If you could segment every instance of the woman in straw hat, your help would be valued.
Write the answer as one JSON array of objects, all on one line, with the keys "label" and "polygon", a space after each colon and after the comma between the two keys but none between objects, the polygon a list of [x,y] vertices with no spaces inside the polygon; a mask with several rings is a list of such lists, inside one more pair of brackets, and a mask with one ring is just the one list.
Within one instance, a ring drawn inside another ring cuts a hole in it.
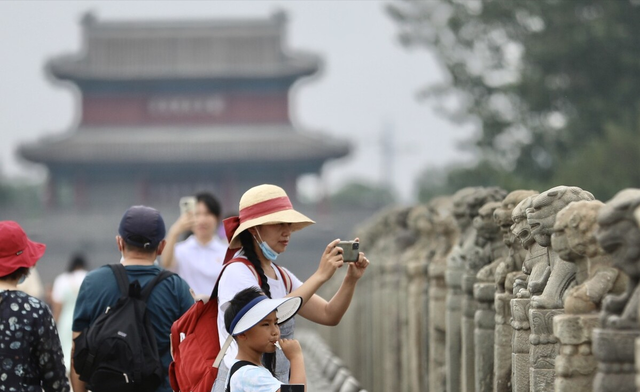
[{"label": "woman in straw hat", "polygon": [[30,391],[70,391],[65,369],[60,341],[51,311],[45,303],[38,299],[18,290],[17,285],[28,275],[29,271],[44,254],[46,246],[29,240],[22,228],[16,222],[0,220],[0,328],[3,332],[0,338],[0,361],[2,365],[0,372],[0,384],[3,390]]},{"label": "woman in straw hat", "polygon": [[[344,261],[341,248],[337,247],[338,239],[328,244],[321,257],[318,269],[308,280],[303,283],[287,270],[277,266],[274,262],[279,254],[286,250],[292,233],[314,223],[311,219],[294,210],[286,193],[281,187],[265,184],[250,189],[242,196],[239,205],[239,216],[225,219],[224,223],[229,243],[229,250],[226,260],[243,258],[251,263],[255,272],[245,264],[238,262],[229,264],[223,272],[218,283],[218,328],[221,346],[228,339],[224,322],[224,309],[235,294],[258,283],[262,291],[270,298],[279,298],[297,296],[303,298],[303,305],[298,314],[309,320],[324,325],[337,325],[349,306],[357,283],[370,262],[361,251],[356,262],[349,264],[343,283],[337,292],[329,302],[314,293],[331,278],[337,269],[343,266]],[[237,353],[237,347],[234,343],[226,352],[224,360],[220,366],[213,392],[224,391],[224,384],[228,371]],[[279,350],[276,354],[276,377],[283,382],[288,382],[289,362]],[[293,334],[293,318],[280,326],[282,338],[291,338]],[[270,358],[265,358],[266,362],[270,362]]]}]

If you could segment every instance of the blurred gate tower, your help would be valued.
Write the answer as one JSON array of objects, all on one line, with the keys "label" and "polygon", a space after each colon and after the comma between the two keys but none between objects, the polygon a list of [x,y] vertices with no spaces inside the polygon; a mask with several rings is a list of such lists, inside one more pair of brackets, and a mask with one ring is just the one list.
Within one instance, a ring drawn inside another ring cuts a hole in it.
[{"label": "blurred gate tower", "polygon": [[264,182],[282,185],[295,200],[297,177],[307,173],[318,174],[326,160],[346,156],[349,151],[348,143],[316,133],[302,133],[292,125],[289,113],[290,90],[295,81],[318,72],[320,60],[317,56],[300,52],[290,53],[283,48],[286,20],[284,12],[277,12],[268,18],[252,19],[170,21],[100,21],[90,13],[82,18],[83,49],[80,53],[53,58],[47,65],[48,72],[57,80],[74,85],[79,92],[80,112],[77,127],[59,136],[45,138],[21,148],[20,153],[27,160],[44,164],[49,168],[47,204],[54,209],[107,209],[141,203],[157,206],[175,205],[180,197],[205,188],[219,195],[225,206],[235,206],[241,194],[251,186]]}]

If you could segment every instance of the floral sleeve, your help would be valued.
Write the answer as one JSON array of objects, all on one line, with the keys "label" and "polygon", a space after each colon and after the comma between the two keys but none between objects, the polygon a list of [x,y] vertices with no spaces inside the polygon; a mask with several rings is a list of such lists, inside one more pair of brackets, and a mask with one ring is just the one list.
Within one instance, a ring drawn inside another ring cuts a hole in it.
[{"label": "floral sleeve", "polygon": [[37,309],[39,323],[35,332],[38,338],[35,343],[34,352],[36,358],[38,358],[38,363],[42,376],[43,388],[45,392],[56,392],[60,391],[67,392],[70,390],[65,368],[62,349],[56,326],[51,312],[48,306],[41,302],[38,311]]}]

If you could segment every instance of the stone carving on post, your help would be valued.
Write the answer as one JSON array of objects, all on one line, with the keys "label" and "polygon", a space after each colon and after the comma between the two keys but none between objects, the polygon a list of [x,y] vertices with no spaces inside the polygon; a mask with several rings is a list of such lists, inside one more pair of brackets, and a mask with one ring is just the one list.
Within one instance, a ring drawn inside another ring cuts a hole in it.
[{"label": "stone carving on post", "polygon": [[399,293],[401,277],[405,276],[405,267],[400,263],[403,252],[410,248],[415,241],[415,234],[407,227],[407,219],[410,209],[406,208],[395,209],[387,216],[386,225],[388,233],[380,242],[380,255],[382,268],[381,287],[380,285],[381,297],[380,307],[381,313],[381,346],[384,350],[383,361],[384,376],[383,383],[383,390],[393,390],[401,384],[401,370],[406,364],[401,362],[401,348],[404,343],[400,334],[400,313],[401,303],[406,302],[406,297]]},{"label": "stone carving on post", "polygon": [[613,260],[598,244],[595,235],[597,227],[597,214],[604,204],[598,200],[572,202],[557,214],[551,242],[553,250],[564,260],[576,264],[576,286],[567,293],[564,303],[565,314],[556,316],[553,321],[554,334],[561,342],[560,354],[556,359],[556,368],[555,390],[559,392],[573,392],[579,390],[592,390],[597,362],[592,353],[591,337],[593,329],[597,326],[598,316],[597,312],[605,295],[610,292],[616,294],[623,292],[626,287],[626,277],[612,266]]},{"label": "stone carving on post", "polygon": [[[540,282],[547,265],[540,262],[542,248],[536,243],[531,233],[531,229],[526,218],[526,210],[532,206],[535,194],[524,199],[514,207],[512,214],[513,224],[511,230],[526,251],[526,255],[522,266],[524,275],[519,275],[514,279],[513,290],[514,297],[510,303],[512,319],[510,324],[513,328],[512,353],[512,391],[517,392],[528,392],[530,387],[529,367],[530,357],[529,339],[530,335],[529,313],[531,289],[530,290],[527,281],[531,279],[536,282]],[[538,285],[532,288],[537,289]]]},{"label": "stone carving on post", "polygon": [[428,277],[427,270],[430,252],[434,251],[434,237],[435,229],[432,224],[431,213],[427,205],[420,204],[411,209],[408,216],[407,222],[411,230],[417,233],[417,238],[415,243],[403,253],[401,263],[405,268],[405,274],[406,289],[400,289],[406,293],[405,309],[401,312],[403,316],[401,322],[402,329],[400,335],[407,338],[402,346],[404,361],[408,365],[403,367],[402,391],[422,391],[427,389],[428,381],[428,329],[426,323],[428,319]]},{"label": "stone carving on post", "polygon": [[601,208],[598,217],[598,228],[596,236],[601,247],[613,257],[614,266],[626,273],[629,279],[626,290],[620,295],[610,294],[605,297],[600,315],[600,327],[593,330],[593,353],[599,363],[594,381],[594,392],[628,392],[635,391],[634,383],[635,379],[634,365],[635,361],[634,342],[640,335],[640,329],[638,325],[638,311],[640,291],[638,284],[640,280],[640,230],[634,216],[634,212],[640,205],[640,189],[626,189],[619,192]]},{"label": "stone carving on post", "polygon": [[507,256],[497,259],[489,265],[482,268],[477,275],[478,280],[484,282],[479,284],[485,285],[494,284],[486,287],[493,287],[495,291],[493,312],[495,316],[494,321],[493,390],[497,392],[511,392],[512,360],[512,346],[513,328],[510,323],[511,317],[511,309],[510,302],[513,297],[513,283],[517,275],[522,274],[522,264],[526,255],[526,251],[511,230],[513,223],[512,214],[514,207],[527,197],[538,194],[538,192],[525,190],[517,190],[508,194],[502,202],[500,207],[494,211],[494,222],[500,228],[503,242],[507,248]]},{"label": "stone carving on post", "polygon": [[[494,217],[497,210],[502,206],[502,202],[489,202],[481,207],[473,223],[477,233],[476,243],[484,252],[476,261],[476,266],[471,262],[467,264],[467,273],[464,277],[463,284],[464,291],[468,293],[468,287],[472,281],[468,274],[469,270],[479,269],[473,280],[473,297],[466,296],[463,306],[463,313],[466,318],[472,311],[475,315],[471,320],[474,324],[475,385],[473,390],[477,392],[491,392],[493,388],[493,380],[494,360],[493,356],[494,346],[494,330],[495,322],[494,299],[496,288],[493,273],[496,264],[504,260],[507,254],[507,248],[502,238],[500,229]],[[488,264],[481,268],[481,264]],[[465,319],[465,326],[469,320]]]},{"label": "stone carving on post", "polygon": [[[546,266],[545,274],[548,278],[541,294],[532,296],[529,317],[531,329],[530,342],[530,391],[535,392],[548,391],[554,389],[555,369],[555,359],[559,352],[559,346],[557,338],[553,334],[553,317],[563,313],[564,297],[568,290],[575,285],[576,265],[561,259],[558,254],[551,249],[551,238],[558,212],[571,202],[583,200],[595,200],[592,194],[578,187],[558,186],[541,193],[533,199],[532,207],[526,210],[527,214],[527,220],[532,230],[532,234],[537,243],[545,249],[543,257]],[[528,286],[531,287],[531,279]]]},{"label": "stone carving on post", "polygon": [[473,213],[469,211],[467,201],[479,188],[468,187],[457,191],[453,196],[453,211],[460,235],[457,243],[452,249],[446,260],[445,282],[446,286],[446,311],[445,315],[446,331],[446,347],[445,352],[446,368],[446,391],[451,392],[460,392],[461,346],[461,305],[462,299],[461,282],[464,269],[464,257],[475,244],[475,230],[472,226]]},{"label": "stone carving on post", "polygon": [[[432,201],[428,205],[431,212],[430,216],[435,230],[433,241],[434,245],[428,264],[429,292],[429,313],[433,315],[444,315],[446,311],[446,286],[445,282],[446,260],[459,238],[458,228],[453,217],[453,207],[452,198],[439,198],[438,202]],[[446,363],[445,359],[446,343],[446,325],[445,318],[440,316],[428,318],[429,336],[429,391],[446,391]]]},{"label": "stone carving on post", "polygon": [[[498,188],[490,188],[476,187],[462,189],[453,196],[454,208],[454,214],[461,234],[458,245],[453,248],[447,259],[447,266],[445,276],[447,291],[446,325],[447,330],[446,339],[446,352],[447,390],[451,392],[458,392],[470,382],[469,388],[472,389],[474,385],[473,380],[474,368],[472,355],[465,357],[466,361],[462,363],[462,347],[461,342],[462,338],[462,281],[466,263],[481,253],[476,244],[476,231],[472,224],[473,218],[477,215],[479,208],[487,202],[501,200],[506,192]],[[471,343],[469,347],[473,347],[472,341],[473,326],[470,330],[471,336],[467,335],[467,341]]]}]

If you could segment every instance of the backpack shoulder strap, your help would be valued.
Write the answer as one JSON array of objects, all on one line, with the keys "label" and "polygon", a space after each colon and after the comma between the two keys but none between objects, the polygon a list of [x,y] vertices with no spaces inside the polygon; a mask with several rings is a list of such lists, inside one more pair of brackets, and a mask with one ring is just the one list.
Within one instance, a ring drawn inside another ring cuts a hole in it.
[{"label": "backpack shoulder strap", "polygon": [[156,285],[165,279],[176,274],[172,272],[164,269],[160,271],[160,273],[153,278],[144,288],[141,293],[141,299],[146,302],[151,294]]},{"label": "backpack shoulder strap", "polygon": [[243,360],[236,362],[231,368],[229,372],[228,382],[226,387],[225,392],[230,392],[230,386],[231,378],[236,371],[245,366],[257,366],[253,363],[248,361],[244,361]]},{"label": "backpack shoulder strap", "polygon": [[244,257],[237,257],[230,260],[224,264],[222,269],[217,279],[212,292],[210,299],[217,299],[218,289],[218,285],[221,278],[227,266],[233,263],[239,262],[245,264],[250,270],[256,279],[260,287],[262,283],[260,277],[252,263]]},{"label": "backpack shoulder strap", "polygon": [[121,297],[129,297],[129,280],[126,271],[125,267],[121,264],[108,264],[114,274],[120,290]]},{"label": "backpack shoulder strap", "polygon": [[292,289],[292,281],[290,276],[287,272],[286,270],[274,263],[271,263],[275,266],[282,278],[286,289],[287,294],[291,293]]}]

